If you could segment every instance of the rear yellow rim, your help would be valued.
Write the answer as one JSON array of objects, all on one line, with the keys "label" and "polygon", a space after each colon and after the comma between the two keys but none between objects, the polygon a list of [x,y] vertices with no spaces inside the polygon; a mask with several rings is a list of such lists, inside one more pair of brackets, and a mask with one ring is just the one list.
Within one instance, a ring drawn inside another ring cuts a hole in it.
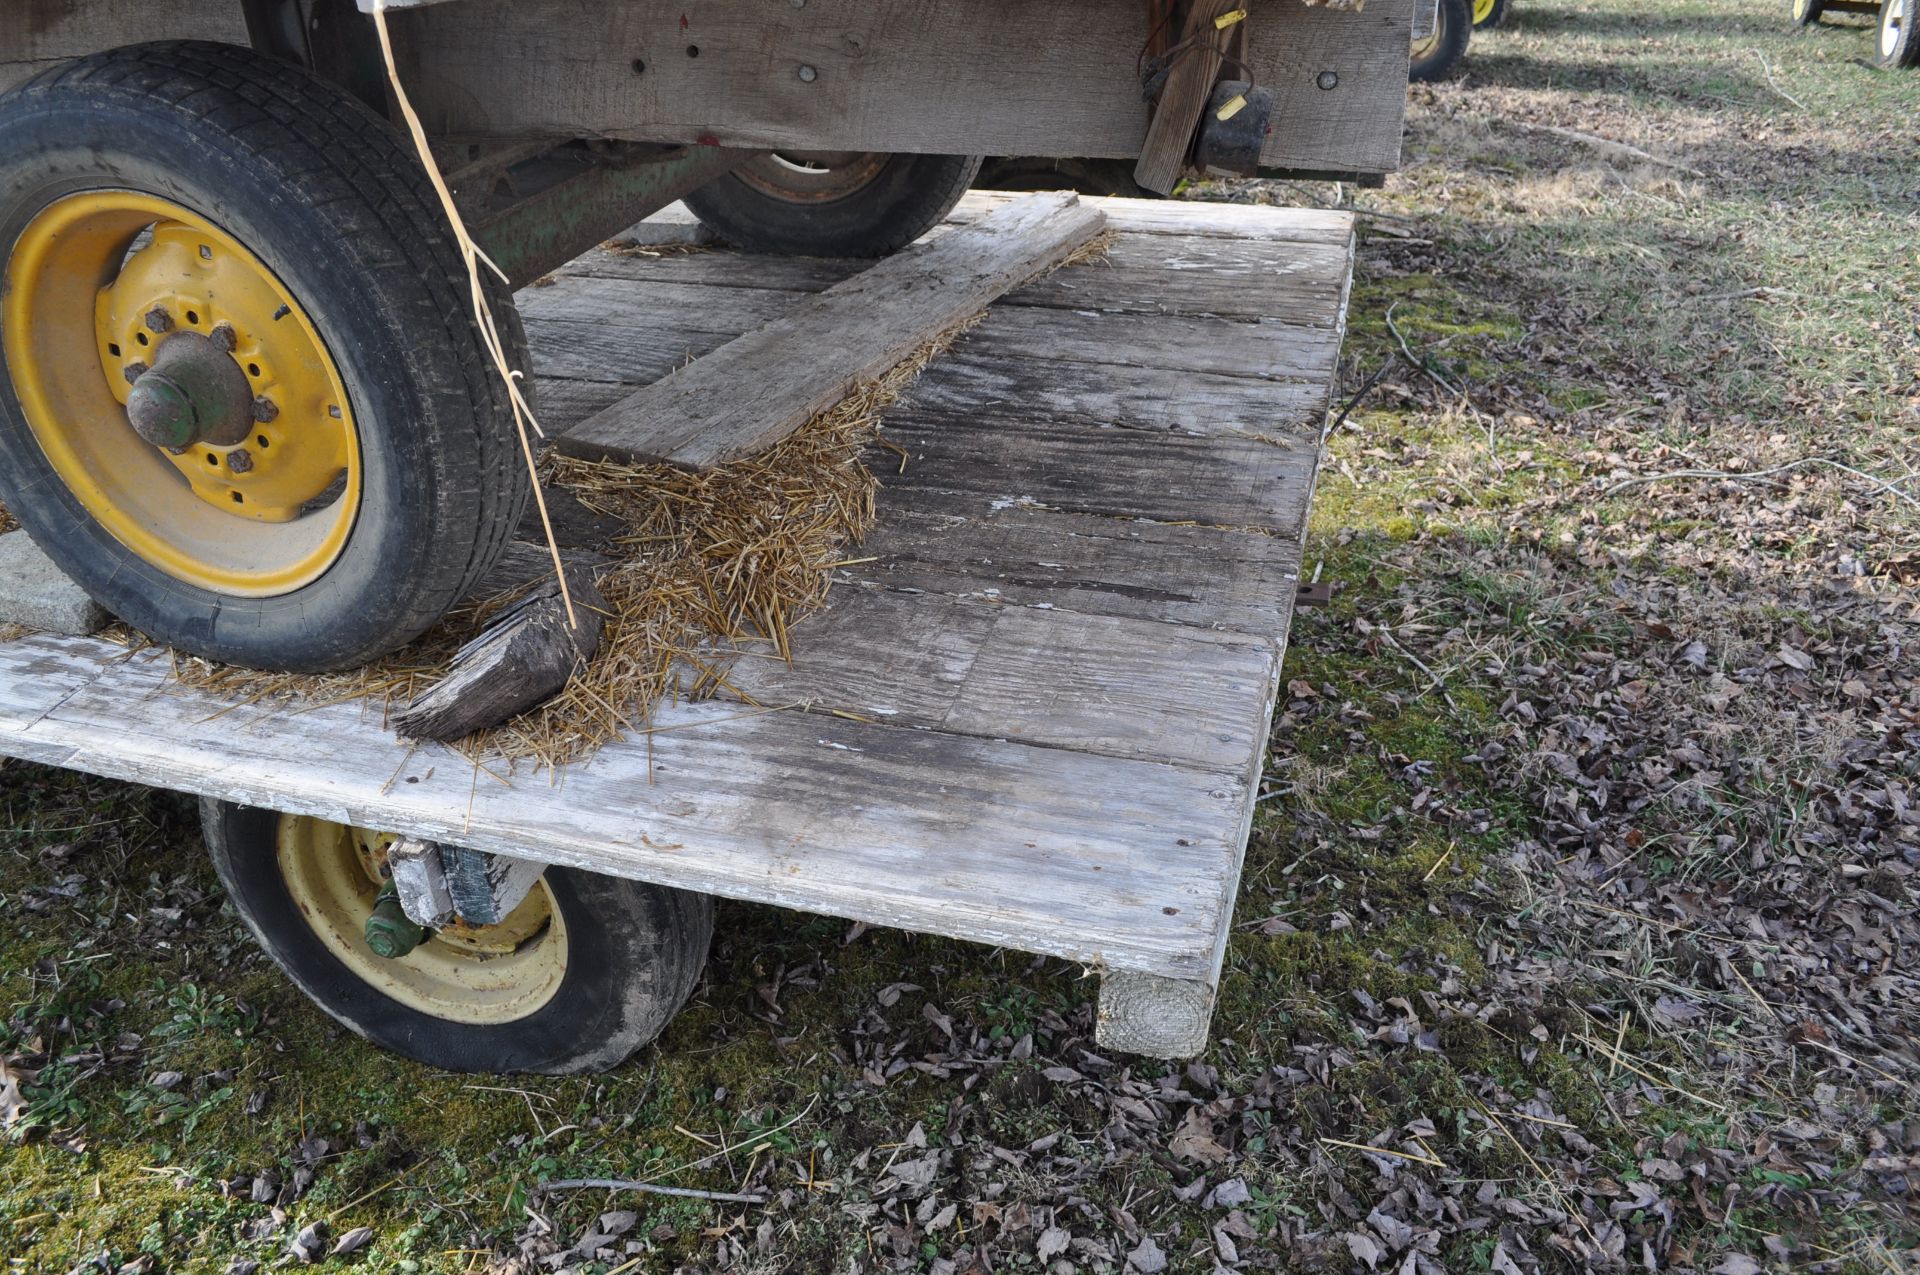
[{"label": "rear yellow rim", "polygon": [[515,1021],[538,1011],[556,995],[567,970],[568,937],[562,918],[544,879],[498,926],[470,926],[460,923],[435,931],[406,957],[377,957],[365,942],[364,929],[386,877],[385,854],[393,836],[308,817],[285,815],[279,820],[276,851],[281,873],[293,901],[328,950],[358,978],[395,1001],[433,1017],[466,1024],[491,1025]]},{"label": "rear yellow rim", "polygon": [[1472,21],[1475,26],[1483,25],[1490,19],[1499,0],[1473,0],[1472,11]]},{"label": "rear yellow rim", "polygon": [[[166,199],[127,191],[93,191],[67,196],[49,205],[25,227],[8,256],[0,321],[8,370],[27,423],[55,472],[89,515],[128,550],[175,578],[215,592],[256,598],[290,593],[313,582],[337,560],[349,537],[361,497],[361,452],[342,377],[307,314],[272,270],[206,217]],[[163,344],[187,334],[214,341],[244,375],[253,421],[233,443],[196,442],[177,452],[149,444],[129,424],[127,405],[132,381],[150,368]]]}]

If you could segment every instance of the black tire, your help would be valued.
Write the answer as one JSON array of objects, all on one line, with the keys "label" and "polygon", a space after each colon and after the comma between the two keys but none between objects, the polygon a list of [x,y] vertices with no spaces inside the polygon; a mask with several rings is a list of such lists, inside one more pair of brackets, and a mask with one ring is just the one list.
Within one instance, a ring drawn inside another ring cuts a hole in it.
[{"label": "black tire", "polygon": [[1409,79],[1415,82],[1436,82],[1446,79],[1452,74],[1467,52],[1472,22],[1470,0],[1439,0],[1434,34],[1426,41],[1414,43],[1414,55],[1410,58]]},{"label": "black tire", "polygon": [[1493,0],[1484,7],[1470,0],[1470,12],[1473,18],[1472,25],[1475,31],[1493,30],[1502,27],[1507,20],[1511,10],[1512,0]]},{"label": "black tire", "polygon": [[944,218],[974,181],[982,162],[980,156],[795,152],[791,157],[774,154],[753,161],[685,197],[688,207],[723,241],[750,252],[780,255],[862,258],[885,256],[913,242]]},{"label": "black tire", "polygon": [[523,1018],[504,1023],[472,1024],[441,1019],[400,1003],[363,980],[324,944],[306,915],[296,906],[279,866],[276,844],[281,814],[206,798],[201,804],[205,840],[216,870],[241,917],[275,963],[323,1012],[377,1045],[431,1066],[462,1072],[570,1074],[608,1070],[657,1037],[691,993],[706,962],[713,926],[712,896],[562,868],[548,868],[544,880],[567,928],[566,974],[549,1002]]},{"label": "black tire", "polygon": [[1789,15],[1792,22],[1799,26],[1809,26],[1817,23],[1824,9],[1824,0],[1789,0]]},{"label": "black tire", "polygon": [[[32,217],[65,194],[88,189],[122,189],[165,198],[219,225],[270,269],[307,311],[347,389],[361,452],[362,497],[345,544],[319,578],[278,596],[244,597],[191,584],[136,555],[89,515],[52,468],[25,420],[11,374],[0,374],[0,497],[54,560],[110,611],[162,641],[216,660],[299,672],[360,665],[409,641],[437,621],[494,564],[509,543],[530,491],[507,394],[495,374],[469,303],[467,278],[439,204],[415,154],[392,127],[342,90],[285,63],[222,43],[172,42],[117,49],[57,67],[0,98],[0,249],[9,252]],[[524,340],[504,291],[493,303],[524,364]]]},{"label": "black tire", "polygon": [[1890,70],[1920,66],[1920,0],[1881,0],[1875,31],[1875,63]]}]

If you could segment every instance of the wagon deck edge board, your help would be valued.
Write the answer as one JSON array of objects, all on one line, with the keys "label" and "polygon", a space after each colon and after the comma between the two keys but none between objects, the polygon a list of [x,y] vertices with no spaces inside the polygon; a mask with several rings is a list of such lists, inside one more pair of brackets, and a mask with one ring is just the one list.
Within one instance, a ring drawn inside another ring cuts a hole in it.
[{"label": "wagon deck edge board", "polygon": [[[1047,284],[1076,305],[1026,305],[1017,292],[990,311],[977,357],[964,337],[887,415],[884,427],[914,455],[903,477],[881,462],[880,523],[821,611],[795,630],[797,665],[746,658],[739,676],[773,712],[720,702],[662,708],[654,730],[549,778],[524,772],[504,782],[440,746],[402,743],[367,706],[241,705],[170,684],[165,652],[129,653],[103,640],[33,636],[0,645],[0,754],[545,861],[1081,961],[1102,972],[1101,1036],[1111,1047],[1176,1056],[1203,1046],[1264,756],[1351,265],[1351,227],[1323,213],[1298,213],[1299,235],[1279,235],[1288,213],[1214,207],[1201,234],[1168,234],[1166,208],[1105,200],[1129,267],[1069,266]],[[1198,350],[1218,339],[1226,372],[1182,375],[1166,342],[1128,351],[1154,334],[1138,296],[1154,246],[1173,258],[1184,318],[1167,332]],[[669,346],[713,325],[696,300],[728,286],[684,284],[672,309],[633,307],[649,338]],[[1106,363],[1018,356],[1021,343],[1046,346],[1051,324],[1080,344],[1111,318],[1115,343]],[[584,323],[532,304],[527,325],[537,355]],[[623,388],[541,376],[549,400]],[[601,280],[641,297],[671,291],[655,279]],[[682,256],[689,276],[718,272],[718,253]],[[1254,357],[1265,339],[1286,375],[1267,380]],[[1204,314],[1209,274],[1227,316]],[[982,378],[993,363],[1013,367],[1011,386]]]}]

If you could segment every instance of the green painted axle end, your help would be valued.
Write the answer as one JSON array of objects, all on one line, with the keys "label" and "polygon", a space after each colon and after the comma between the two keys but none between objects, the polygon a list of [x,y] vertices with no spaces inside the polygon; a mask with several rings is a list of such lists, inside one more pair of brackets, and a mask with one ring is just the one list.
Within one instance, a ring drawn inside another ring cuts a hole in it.
[{"label": "green painted axle end", "polygon": [[364,937],[369,948],[375,955],[385,959],[397,959],[407,956],[427,937],[424,928],[406,916],[394,887],[390,884],[383,888],[364,927]]}]

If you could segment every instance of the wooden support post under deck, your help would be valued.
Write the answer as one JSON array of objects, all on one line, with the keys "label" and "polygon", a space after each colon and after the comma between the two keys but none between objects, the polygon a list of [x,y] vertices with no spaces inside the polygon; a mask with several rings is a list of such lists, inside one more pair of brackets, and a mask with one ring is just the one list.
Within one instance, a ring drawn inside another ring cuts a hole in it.
[{"label": "wooden support post under deck", "polygon": [[1102,974],[1097,1003],[1096,1042],[1103,1048],[1166,1059],[1186,1059],[1202,1053],[1206,1047],[1216,992],[1215,984],[1128,971],[1112,971]]}]

